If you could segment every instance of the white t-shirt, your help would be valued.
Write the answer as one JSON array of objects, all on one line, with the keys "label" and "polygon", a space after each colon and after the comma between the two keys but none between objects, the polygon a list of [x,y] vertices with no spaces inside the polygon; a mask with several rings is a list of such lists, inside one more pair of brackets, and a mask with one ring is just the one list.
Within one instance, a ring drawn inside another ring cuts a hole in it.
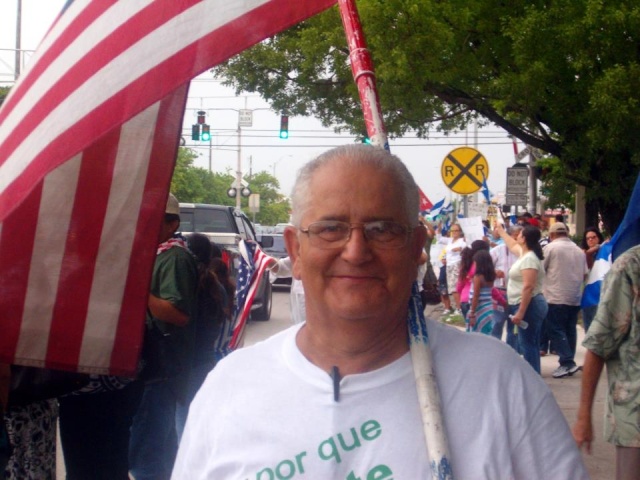
[{"label": "white t-shirt", "polygon": [[522,270],[529,269],[537,270],[537,276],[535,285],[532,293],[532,297],[542,292],[545,275],[544,266],[542,262],[533,251],[529,251],[519,257],[509,270],[509,281],[507,287],[507,296],[509,305],[518,305],[521,301],[524,284],[524,280]]},{"label": "white t-shirt", "polygon": [[[341,480],[372,479],[414,480],[431,478],[412,366],[409,353],[379,370],[341,378],[339,401],[335,402],[331,377],[306,359],[295,345],[295,336],[300,326],[294,326],[254,346],[236,351],[219,363],[209,375],[192,404],[172,476],[173,480],[226,479],[250,480],[285,479]],[[546,384],[512,349],[494,338],[462,332],[453,327],[427,321],[450,447],[453,473],[456,479],[540,479],[545,478],[584,479],[588,476],[566,421]]]}]

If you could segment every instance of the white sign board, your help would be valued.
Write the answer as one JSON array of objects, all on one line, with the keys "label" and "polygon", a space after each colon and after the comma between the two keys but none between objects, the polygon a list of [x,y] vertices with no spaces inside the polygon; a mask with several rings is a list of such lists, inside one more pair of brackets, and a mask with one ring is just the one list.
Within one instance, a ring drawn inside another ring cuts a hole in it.
[{"label": "white sign board", "polygon": [[506,196],[505,203],[506,205],[519,206],[526,206],[528,202],[528,195],[524,194],[514,194],[516,195],[511,194],[507,194]]},{"label": "white sign board", "polygon": [[467,217],[471,217],[480,216],[483,220],[487,220],[488,209],[488,205],[483,203],[478,203],[469,201],[467,204]]},{"label": "white sign board", "polygon": [[248,109],[243,109],[239,110],[239,126],[244,127],[251,127],[253,122],[252,120],[253,118],[253,111]]},{"label": "white sign board", "polygon": [[529,169],[526,167],[512,167],[507,169],[507,176],[506,195],[523,195],[528,193],[529,183]]},{"label": "white sign board", "polygon": [[249,196],[248,202],[249,204],[249,209],[251,213],[258,213],[260,210],[260,194],[254,193]]},{"label": "white sign board", "polygon": [[473,241],[478,240],[482,240],[484,236],[484,230],[482,222],[482,218],[479,216],[474,217],[460,218],[457,221],[461,227],[464,233],[464,238],[467,245],[470,246]]}]

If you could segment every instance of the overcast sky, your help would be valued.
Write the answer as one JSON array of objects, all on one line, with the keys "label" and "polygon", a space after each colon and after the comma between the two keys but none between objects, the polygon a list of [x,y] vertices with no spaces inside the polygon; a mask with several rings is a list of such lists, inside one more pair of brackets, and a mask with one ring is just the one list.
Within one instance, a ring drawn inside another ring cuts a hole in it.
[{"label": "overcast sky", "polygon": [[[270,111],[267,104],[257,95],[235,96],[233,90],[224,87],[209,74],[204,74],[192,82],[184,122],[184,136],[188,145],[193,146],[190,136],[190,125],[196,122],[196,110],[205,110],[213,135],[211,148],[203,143],[196,146],[199,153],[198,166],[208,169],[210,160],[212,170],[222,172],[229,170],[235,175],[238,163],[238,109],[253,109],[253,127],[242,127],[241,156],[242,169],[245,174],[251,168],[253,172],[266,170],[278,178],[283,193],[289,195],[297,169],[304,163],[332,146],[353,142],[353,136],[334,134],[332,129],[324,128],[318,120],[313,118],[291,117],[289,121],[289,140],[278,139],[279,113]],[[390,141],[391,151],[405,162],[421,188],[434,203],[441,198],[451,194],[441,179],[441,166],[447,154],[453,149],[463,145],[474,146],[476,134],[471,127],[469,131],[446,137],[435,132],[430,140],[420,140],[412,136]],[[489,162],[488,185],[493,192],[505,191],[506,169],[514,164],[513,148],[505,132],[493,126],[477,133],[477,148]],[[64,4],[65,0],[22,0],[22,30],[21,47],[25,50],[35,49]],[[12,80],[14,53],[6,50],[16,49],[16,12],[17,0],[3,0],[0,21],[0,86]]]}]

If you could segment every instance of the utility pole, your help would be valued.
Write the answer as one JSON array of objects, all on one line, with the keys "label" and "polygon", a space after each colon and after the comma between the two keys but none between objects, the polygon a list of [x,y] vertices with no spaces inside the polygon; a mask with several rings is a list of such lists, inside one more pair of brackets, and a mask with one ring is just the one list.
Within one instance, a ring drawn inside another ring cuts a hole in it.
[{"label": "utility pole", "polygon": [[16,42],[15,61],[14,78],[16,82],[21,72],[21,12],[22,0],[17,0],[16,26]]}]

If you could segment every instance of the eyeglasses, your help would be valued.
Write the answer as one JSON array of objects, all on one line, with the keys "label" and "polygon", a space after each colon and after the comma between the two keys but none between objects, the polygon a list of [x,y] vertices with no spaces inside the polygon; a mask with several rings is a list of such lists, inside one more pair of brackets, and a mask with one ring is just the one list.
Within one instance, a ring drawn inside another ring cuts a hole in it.
[{"label": "eyeglasses", "polygon": [[598,237],[594,235],[595,236],[586,236],[586,239],[589,240],[593,240],[598,238]]},{"label": "eyeglasses", "polygon": [[450,232],[461,232],[461,230],[459,229],[451,229]]},{"label": "eyeglasses", "polygon": [[410,227],[394,222],[386,221],[377,221],[361,223],[350,223],[339,221],[318,221],[310,224],[306,229],[300,228],[299,230],[309,236],[309,240],[312,245],[319,248],[328,249],[340,248],[347,244],[351,236],[352,229],[362,229],[364,237],[372,247],[382,249],[398,249],[404,247],[408,241],[411,229]]}]

